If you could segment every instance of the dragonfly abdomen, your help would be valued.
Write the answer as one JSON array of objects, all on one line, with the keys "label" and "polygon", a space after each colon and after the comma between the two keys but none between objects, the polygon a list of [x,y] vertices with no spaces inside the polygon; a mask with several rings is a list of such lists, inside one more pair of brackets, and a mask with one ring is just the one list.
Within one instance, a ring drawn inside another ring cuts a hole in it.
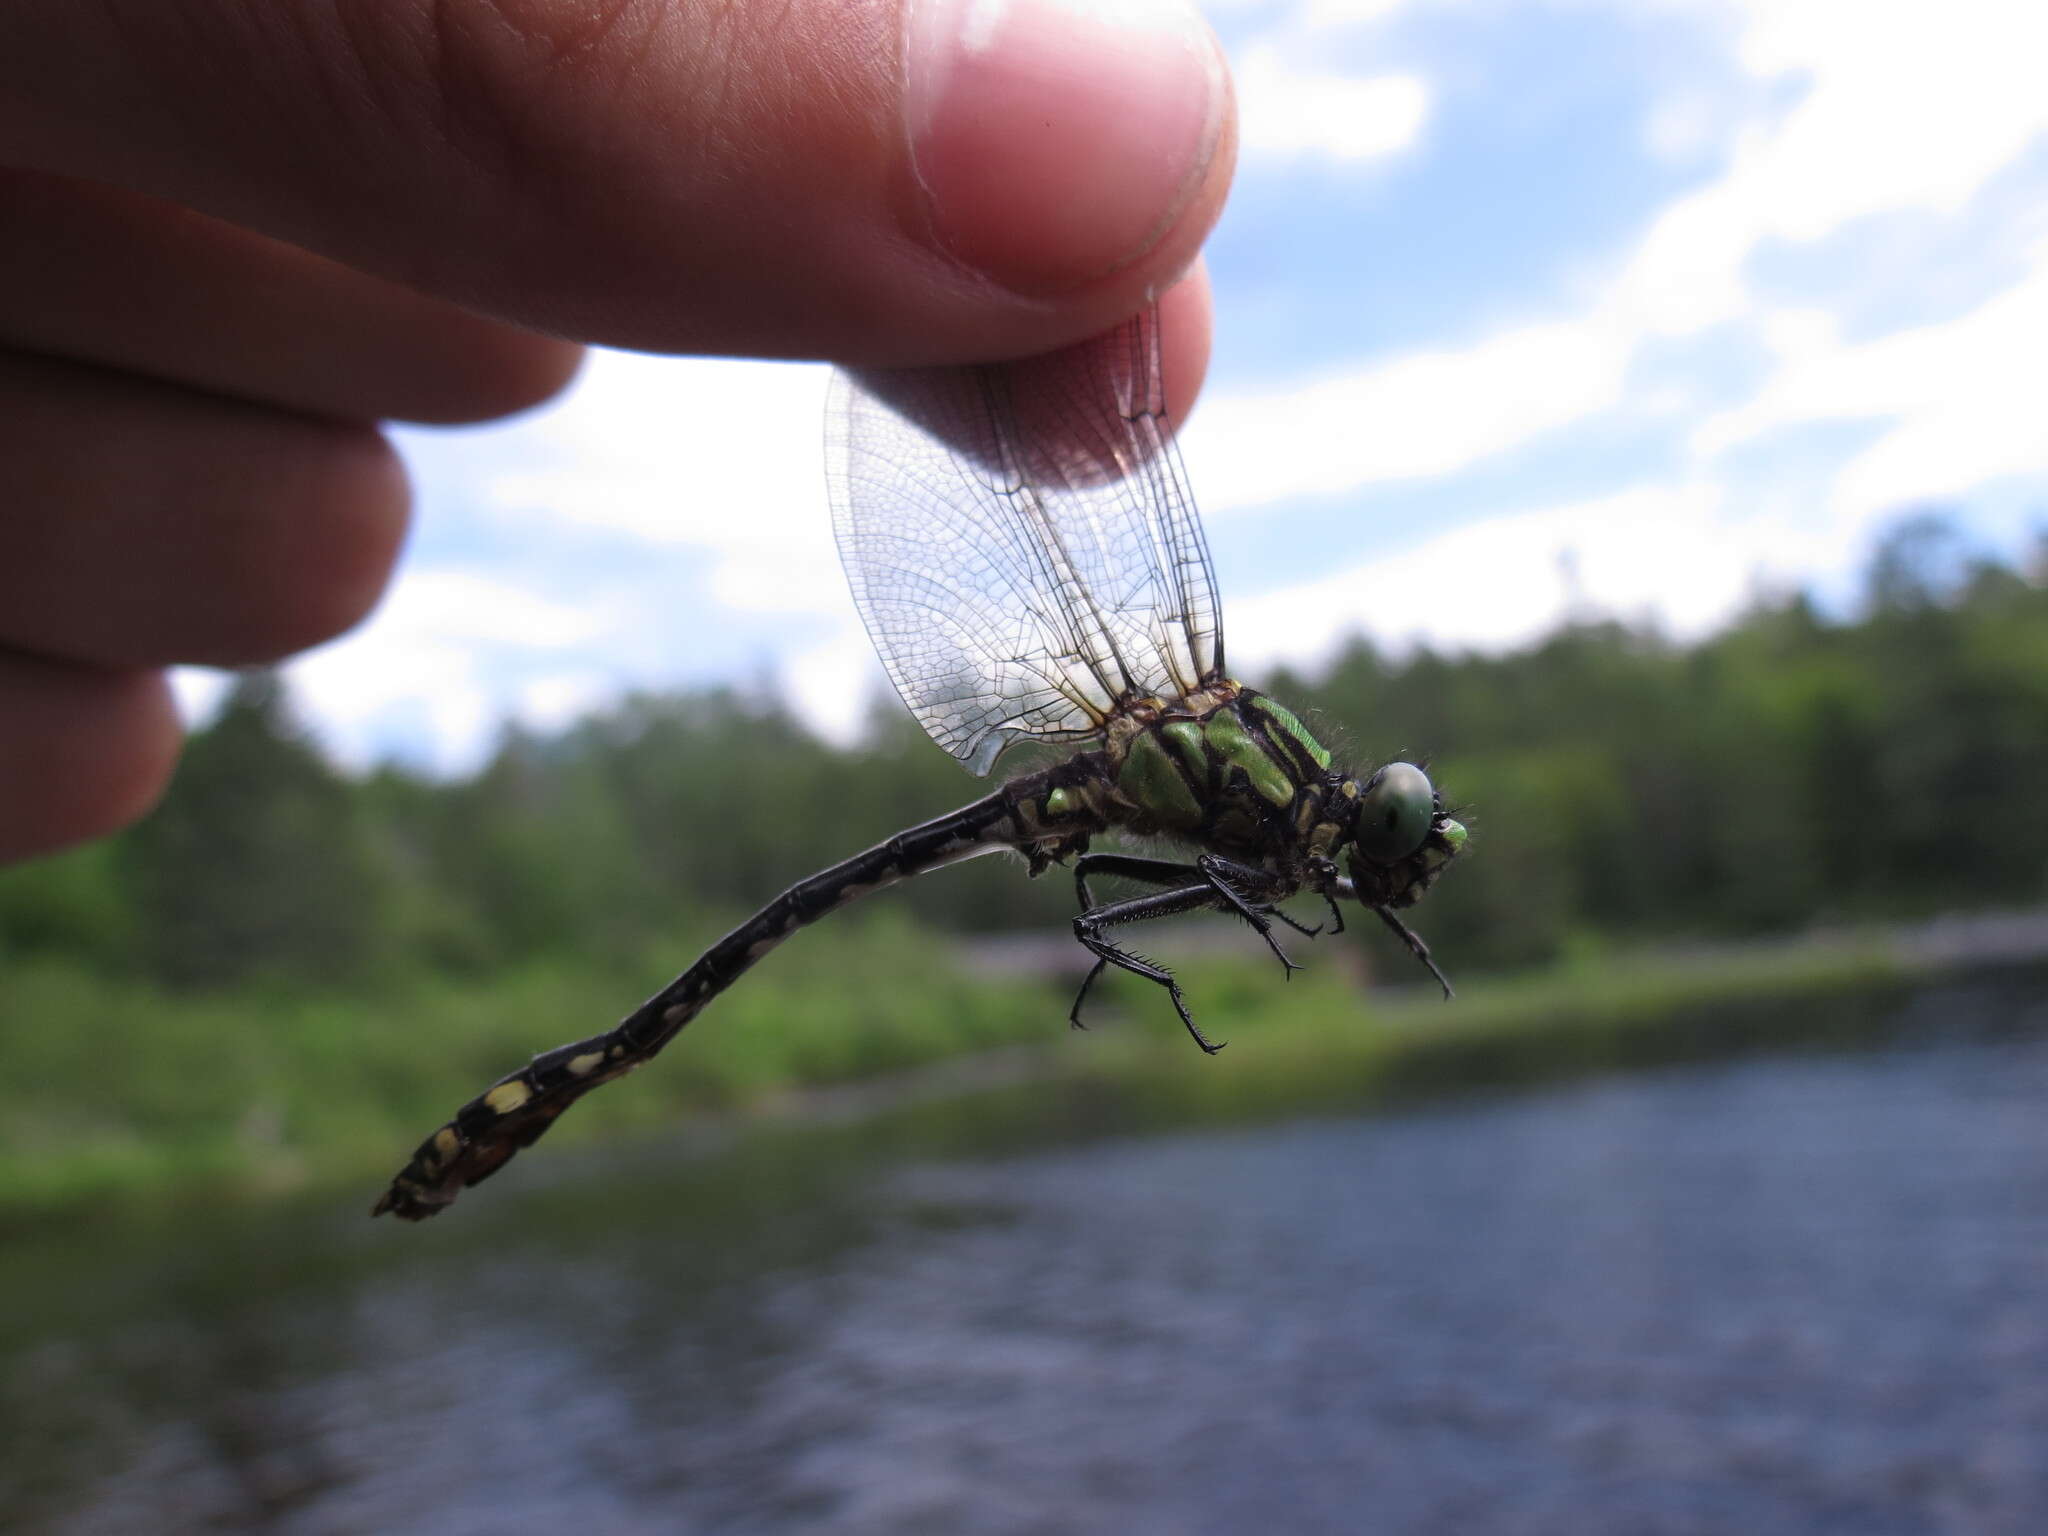
[{"label": "dragonfly abdomen", "polygon": [[544,1052],[470,1101],[418,1148],[373,1210],[415,1220],[431,1216],[539,1138],[560,1114],[584,1094],[645,1064],[754,964],[793,933],[844,905],[904,879],[977,855],[1007,849],[1030,853],[1045,843],[1060,844],[1099,826],[1079,788],[1049,811],[1059,793],[1058,770],[1014,781],[980,801],[910,829],[792,885],[706,950],[689,968],[608,1032]]}]

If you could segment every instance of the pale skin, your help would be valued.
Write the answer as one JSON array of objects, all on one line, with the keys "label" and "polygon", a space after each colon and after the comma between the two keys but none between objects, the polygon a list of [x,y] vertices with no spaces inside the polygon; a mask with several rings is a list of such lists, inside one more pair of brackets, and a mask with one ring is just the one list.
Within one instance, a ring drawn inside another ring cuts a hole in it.
[{"label": "pale skin", "polygon": [[1018,0],[963,53],[949,8],[930,0],[908,29],[894,0],[438,0],[188,0],[27,0],[0,10],[0,664],[0,859],[28,857],[109,832],[148,812],[169,782],[181,738],[162,668],[270,662],[343,632],[369,612],[391,574],[410,514],[405,476],[376,423],[477,421],[526,408],[564,387],[586,341],[665,351],[818,357],[872,364],[966,361],[1040,352],[1107,328],[1186,274],[1164,303],[1170,398],[1184,409],[1206,366],[1210,308],[1196,257],[1227,192],[1236,138],[1222,64],[1169,0],[1118,26],[1081,1]]}]

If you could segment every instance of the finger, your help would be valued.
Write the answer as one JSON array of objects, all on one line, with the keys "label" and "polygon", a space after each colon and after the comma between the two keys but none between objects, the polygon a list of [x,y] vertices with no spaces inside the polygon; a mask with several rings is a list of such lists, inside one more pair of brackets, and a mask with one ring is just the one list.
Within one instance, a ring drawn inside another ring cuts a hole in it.
[{"label": "finger", "polygon": [[370,428],[278,412],[52,360],[0,354],[0,461],[8,465],[9,515],[0,518],[0,644],[53,657],[111,665],[238,664],[273,659],[339,634],[366,614],[380,592],[402,539],[408,501],[403,471],[382,438]]},{"label": "finger", "polygon": [[168,687],[159,672],[104,670],[0,652],[0,719],[9,723],[0,736],[0,863],[46,852],[109,832],[142,817],[161,796],[177,757],[181,729]]},{"label": "finger", "polygon": [[0,169],[0,342],[324,415],[440,422],[480,420],[524,408],[556,392],[574,371],[581,349],[501,324],[314,254],[145,195],[74,179]]},{"label": "finger", "polygon": [[479,309],[554,333],[648,348],[833,356],[866,364],[953,361],[1037,352],[1108,328],[1187,268],[1219,209],[1235,152],[1234,110],[1220,52],[1186,0],[920,0],[906,20],[895,5],[816,0],[736,7],[727,0],[467,0],[164,6],[157,0],[109,0],[93,6],[37,5],[0,10],[0,150],[45,169],[137,186]]}]

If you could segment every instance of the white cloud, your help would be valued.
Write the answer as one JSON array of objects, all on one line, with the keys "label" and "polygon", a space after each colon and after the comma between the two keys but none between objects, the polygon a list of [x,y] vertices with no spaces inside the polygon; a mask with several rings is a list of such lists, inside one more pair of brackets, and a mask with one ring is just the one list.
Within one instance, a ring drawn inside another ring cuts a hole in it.
[{"label": "white cloud", "polygon": [[489,501],[510,515],[617,533],[654,546],[697,548],[713,557],[709,587],[719,603],[759,611],[815,612],[844,588],[824,515],[823,402],[827,370],[820,366],[598,352],[586,367],[574,404],[539,423],[542,466],[498,477],[486,488]]},{"label": "white cloud", "polygon": [[846,746],[858,738],[872,700],[890,691],[887,677],[858,621],[850,618],[830,639],[787,658],[779,680],[796,712],[829,740]]},{"label": "white cloud", "polygon": [[1549,630],[1564,616],[1568,592],[1563,562],[1571,560],[1577,590],[1598,611],[1629,617],[1653,616],[1674,636],[1706,633],[1763,581],[1839,563],[1852,553],[1833,530],[1791,531],[1770,518],[1737,515],[1711,484],[1642,485],[1586,502],[1500,513],[1452,530],[1415,548],[1306,583],[1231,602],[1228,646],[1240,671],[1329,652],[1347,636],[1362,632],[1395,646],[1424,641],[1440,646],[1507,649]]},{"label": "white cloud", "polygon": [[541,674],[526,681],[517,691],[517,717],[539,730],[561,729],[597,708],[616,691],[617,679],[595,669],[583,668],[566,668]]},{"label": "white cloud", "polygon": [[1285,0],[1202,0],[1201,9],[1209,16],[1273,12],[1286,30],[1299,34],[1326,34],[1380,24],[1415,5],[1415,0],[1299,0],[1299,4]]},{"label": "white cloud", "polygon": [[1332,30],[1384,23],[1402,11],[1411,8],[1414,0],[1309,0],[1297,13],[1302,26],[1309,31]]},{"label": "white cloud", "polygon": [[[346,762],[365,763],[390,722],[402,718],[423,742],[429,759],[446,768],[471,765],[487,751],[503,713],[525,714],[495,683],[491,670],[539,664],[558,676],[556,657],[601,635],[606,622],[598,612],[545,600],[515,586],[466,572],[429,570],[407,574],[372,620],[344,641],[320,648],[293,662],[287,675],[303,706],[325,723],[331,746]],[[551,718],[546,684],[528,682],[540,712],[534,723]]]},{"label": "white cloud", "polygon": [[1902,330],[1856,345],[1840,345],[1824,323],[1799,326],[1781,347],[1779,367],[1766,385],[1743,405],[1705,421],[1694,435],[1696,451],[1709,458],[1782,427],[1821,420],[1888,420],[1891,430],[1846,464],[1837,481],[1834,500],[1836,513],[1861,521],[1906,502],[1959,493],[2002,475],[2048,472],[2048,251],[2044,251],[2030,276],[1955,321]]},{"label": "white cloud", "polygon": [[823,477],[822,419],[826,370],[817,365],[656,356],[599,350],[591,355],[571,403],[534,423],[542,466],[498,476],[487,487],[489,499],[505,512],[621,532],[652,543],[728,548],[740,544],[772,548],[815,519]]},{"label": "white cloud", "polygon": [[479,641],[515,647],[548,650],[587,640],[602,629],[601,617],[583,608],[542,598],[517,586],[466,570],[427,570],[410,573],[377,611],[367,632],[381,638],[411,641],[465,643]]},{"label": "white cloud", "polygon": [[1645,124],[1645,145],[1657,159],[1672,162],[1688,162],[1702,157],[1720,146],[1729,115],[1727,106],[1705,90],[1689,88],[1670,94],[1652,109]]},{"label": "white cloud", "polygon": [[[315,726],[324,747],[345,764],[367,766],[405,736],[410,754],[443,769],[465,769],[483,759],[507,715],[537,726],[561,725],[615,689],[609,674],[559,664],[561,654],[602,639],[608,624],[598,610],[549,601],[515,585],[460,570],[426,570],[405,574],[370,620],[347,636],[293,659],[284,670],[297,706]],[[195,727],[210,717],[225,695],[231,673],[182,667],[172,673],[182,717]],[[514,683],[502,682],[495,674],[529,667],[545,669]]]},{"label": "white cloud", "polygon": [[[1770,242],[1815,242],[1878,212],[1952,216],[2048,132],[2048,100],[2038,63],[2048,56],[2048,8],[1975,0],[1949,7],[1753,0],[1734,6],[1742,65],[1761,80],[1793,80],[1800,91],[1790,108],[1739,127],[1725,171],[1658,213],[1598,296],[1576,315],[1493,333],[1462,347],[1419,350],[1263,397],[1211,397],[1189,435],[1189,458],[1208,507],[1242,509],[1409,477],[1448,476],[1622,404],[1630,368],[1646,341],[1727,325],[1749,328],[1773,361],[1748,398],[1697,429],[1693,464],[1674,478],[1573,505],[1486,515],[1404,554],[1231,605],[1231,649],[1242,664],[1322,652],[1353,630],[1443,644],[1514,645],[1556,623],[1566,598],[1558,558],[1570,550],[1585,595],[1609,612],[1655,612],[1675,633],[1695,633],[1723,619],[1761,579],[1796,580],[1854,562],[1872,519],[1914,499],[1959,494],[2001,476],[2048,473],[2048,250],[2023,280],[1960,318],[1847,344],[1828,308],[1774,309],[1754,292],[1749,265]],[[1740,506],[1715,476],[1720,454],[1790,425],[1828,419],[1880,422],[1882,434],[1838,468],[1826,506],[1793,510],[1761,499]],[[1698,95],[1668,101],[1649,125],[1665,153],[1696,152],[1717,111]]]},{"label": "white cloud", "polygon": [[1895,418],[1895,430],[1843,470],[1835,495],[1841,514],[1859,521],[1917,496],[1963,490],[1999,474],[2038,470],[2043,356],[2039,286],[2048,273],[2048,253],[2023,287],[1965,319],[1845,349],[1827,309],[1774,310],[1753,292],[1748,266],[1768,241],[1814,241],[1879,211],[1951,215],[2048,131],[2048,96],[2037,76],[2048,51],[2048,8],[1971,1],[1952,7],[1757,0],[1741,9],[1740,58],[1759,77],[1803,76],[1802,94],[1787,112],[1746,125],[1725,173],[1660,211],[1597,297],[1576,315],[1495,332],[1462,347],[1413,351],[1273,394],[1208,398],[1188,433],[1188,456],[1207,508],[1220,513],[1407,478],[1446,477],[1623,404],[1632,364],[1648,341],[1724,325],[1749,328],[1775,354],[1776,366],[1749,401],[1702,429],[1696,444],[1704,453],[1798,420],[1865,414]]},{"label": "white cloud", "polygon": [[1450,474],[1619,403],[1628,356],[1624,339],[1596,324],[1560,323],[1504,331],[1464,349],[1414,352],[1374,366],[1330,376],[1284,392],[1206,398],[1187,435],[1187,456],[1206,509],[1219,512],[1302,496],[1332,494],[1378,482]]},{"label": "white cloud", "polygon": [[1241,51],[1233,62],[1240,109],[1241,148],[1246,155],[1319,156],[1345,163],[1388,158],[1417,144],[1428,115],[1430,95],[1426,82],[1409,73],[1358,77],[1307,70],[1287,59],[1280,47],[1268,41]]},{"label": "white cloud", "polygon": [[1803,93],[1781,120],[1752,123],[1742,131],[1731,166],[1718,180],[1665,209],[1630,260],[1613,303],[1634,328],[1667,334],[1694,330],[1745,314],[1752,304],[1743,267],[1765,241],[1814,242],[1862,216],[1899,209],[1951,214],[2048,130],[2048,91],[2042,90],[2040,61],[2048,56],[2048,8],[1999,0],[1962,0],[1938,7],[1881,0],[1747,0],[1739,52],[1745,66],[1759,78],[1804,77]]},{"label": "white cloud", "polygon": [[180,667],[172,670],[170,676],[174,697],[181,719],[188,729],[196,728],[210,718],[225,697],[232,675],[216,668]]}]

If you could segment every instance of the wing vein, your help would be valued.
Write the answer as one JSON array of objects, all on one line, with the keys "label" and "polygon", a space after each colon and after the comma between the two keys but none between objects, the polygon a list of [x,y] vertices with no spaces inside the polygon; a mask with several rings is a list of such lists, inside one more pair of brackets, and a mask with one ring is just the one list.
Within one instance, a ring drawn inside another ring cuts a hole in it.
[{"label": "wing vein", "polygon": [[858,610],[894,685],[929,735],[978,772],[987,772],[1003,747],[1016,739],[1078,740],[1099,731],[1112,712],[1137,696],[1182,697],[1221,673],[1222,639],[1213,568],[1164,406],[1157,311],[1150,310],[1081,347],[1011,364],[839,374],[835,379],[826,435],[835,533]]}]

